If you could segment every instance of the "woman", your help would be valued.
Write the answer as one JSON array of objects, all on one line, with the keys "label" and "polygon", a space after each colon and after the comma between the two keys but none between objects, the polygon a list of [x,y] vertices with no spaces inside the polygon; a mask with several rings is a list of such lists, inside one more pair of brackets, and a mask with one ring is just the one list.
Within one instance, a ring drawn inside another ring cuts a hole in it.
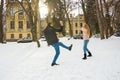
[{"label": "woman", "polygon": [[88,48],[87,47],[89,40],[90,34],[90,30],[88,25],[86,23],[81,29],[83,34],[84,46],[83,45],[84,57],[81,59],[85,59],[83,60],[87,59],[87,51],[88,53],[88,57],[91,57],[92,55]]}]

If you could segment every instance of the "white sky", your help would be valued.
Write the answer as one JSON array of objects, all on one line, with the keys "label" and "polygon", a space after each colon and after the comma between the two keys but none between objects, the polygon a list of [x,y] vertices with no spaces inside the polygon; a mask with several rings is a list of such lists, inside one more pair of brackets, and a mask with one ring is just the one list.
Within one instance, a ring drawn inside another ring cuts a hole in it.
[{"label": "white sky", "polygon": [[41,18],[47,17],[46,16],[48,12],[48,9],[46,5],[44,4],[44,0],[41,0],[39,4],[41,6],[39,6],[40,8],[40,12]]},{"label": "white sky", "polygon": [[[48,12],[48,9],[46,5],[44,3],[45,0],[42,0],[40,3],[40,12],[41,18],[47,17],[46,16]],[[82,14],[82,11],[79,7],[79,11],[78,9],[74,10],[71,12],[73,15],[73,16],[77,16],[79,14],[77,13]],[[75,0],[73,1],[77,1],[79,0]]]}]

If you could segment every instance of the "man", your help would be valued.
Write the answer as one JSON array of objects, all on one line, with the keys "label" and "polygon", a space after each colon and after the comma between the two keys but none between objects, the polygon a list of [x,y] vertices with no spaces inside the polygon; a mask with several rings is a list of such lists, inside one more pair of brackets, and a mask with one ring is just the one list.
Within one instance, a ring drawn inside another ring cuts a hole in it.
[{"label": "man", "polygon": [[48,44],[48,46],[51,45],[53,46],[56,52],[56,53],[52,62],[51,66],[58,65],[60,65],[56,63],[56,62],[58,58],[60,53],[60,49],[59,46],[60,46],[66,49],[71,50],[72,48],[72,44],[69,46],[64,45],[61,41],[60,43],[59,40],[56,34],[56,32],[61,32],[63,28],[63,23],[64,22],[60,21],[60,29],[56,29],[52,27],[54,26],[51,26],[51,23],[48,23],[48,25],[44,31],[44,35]]}]

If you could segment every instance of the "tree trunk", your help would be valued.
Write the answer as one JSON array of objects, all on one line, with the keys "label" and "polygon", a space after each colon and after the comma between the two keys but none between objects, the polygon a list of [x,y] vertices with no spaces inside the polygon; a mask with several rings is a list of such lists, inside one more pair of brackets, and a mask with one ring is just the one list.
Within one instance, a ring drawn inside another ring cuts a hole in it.
[{"label": "tree trunk", "polygon": [[104,39],[104,29],[102,23],[102,18],[101,20],[102,16],[102,15],[99,9],[99,4],[98,0],[95,0],[97,6],[96,7],[97,16],[98,20],[98,23],[100,31],[101,39]]},{"label": "tree trunk", "polygon": [[2,15],[3,11],[4,0],[1,0],[1,1],[0,5],[1,3],[0,8],[0,43],[3,43],[3,13]]},{"label": "tree trunk", "polygon": [[115,7],[114,20],[115,28],[115,32],[120,32],[120,8],[119,10],[120,6],[120,1],[119,0],[115,2]]},{"label": "tree trunk", "polygon": [[[37,14],[36,16],[37,12],[37,8],[35,11],[35,15],[34,12],[32,9],[31,2],[30,4],[29,0],[25,0],[27,1],[27,5],[29,9],[29,10],[28,12],[24,6],[23,6],[22,2],[21,2],[18,0],[17,1],[21,6],[25,12],[29,19],[31,26],[31,31],[33,39],[33,41],[36,41],[38,46],[39,47],[40,47],[40,43],[38,39],[37,41],[37,30],[36,25],[37,27],[37,22],[36,18],[37,20]],[[38,6],[38,1],[36,0],[37,1],[36,3],[37,5],[34,5],[37,7]]]},{"label": "tree trunk", "polygon": [[81,0],[82,10],[83,10],[85,22],[88,24],[87,15],[85,7],[85,4],[83,0]]},{"label": "tree trunk", "polygon": [[64,0],[65,11],[67,18],[69,26],[70,36],[71,38],[73,35],[73,34],[71,22],[66,8],[66,1]]}]

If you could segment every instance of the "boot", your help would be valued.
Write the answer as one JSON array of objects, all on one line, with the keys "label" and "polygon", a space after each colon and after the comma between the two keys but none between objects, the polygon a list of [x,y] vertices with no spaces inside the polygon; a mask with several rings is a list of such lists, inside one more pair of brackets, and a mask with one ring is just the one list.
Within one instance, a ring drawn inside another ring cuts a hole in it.
[{"label": "boot", "polygon": [[60,64],[54,63],[52,63],[51,66],[58,65]]},{"label": "boot", "polygon": [[71,44],[69,47],[70,52],[71,50],[73,45]]},{"label": "boot", "polygon": [[86,53],[85,53],[83,58],[81,59],[85,59],[83,60],[87,59]]},{"label": "boot", "polygon": [[91,57],[92,55],[90,51],[88,53],[88,57]]}]

